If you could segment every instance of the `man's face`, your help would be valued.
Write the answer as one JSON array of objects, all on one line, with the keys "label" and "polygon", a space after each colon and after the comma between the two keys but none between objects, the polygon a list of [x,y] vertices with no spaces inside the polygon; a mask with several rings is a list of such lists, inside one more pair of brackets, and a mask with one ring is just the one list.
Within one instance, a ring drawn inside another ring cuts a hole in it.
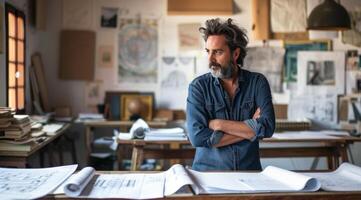
[{"label": "man's face", "polygon": [[213,76],[217,78],[226,79],[227,79],[231,78],[235,70],[236,65],[235,58],[237,58],[238,57],[237,52],[231,52],[226,42],[225,36],[221,35],[212,35],[210,36],[209,36],[206,42],[206,50],[208,54],[209,67]]}]

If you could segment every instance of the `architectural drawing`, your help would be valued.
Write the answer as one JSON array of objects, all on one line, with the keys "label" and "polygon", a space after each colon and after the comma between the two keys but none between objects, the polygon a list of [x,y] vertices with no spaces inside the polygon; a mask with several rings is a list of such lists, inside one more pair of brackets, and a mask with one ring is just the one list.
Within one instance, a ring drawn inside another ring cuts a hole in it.
[{"label": "architectural drawing", "polygon": [[92,24],[93,16],[93,9],[92,4],[93,6],[93,0],[79,0],[75,1],[71,0],[63,0],[62,3],[63,3],[62,8],[62,20],[63,28],[87,29],[91,28]]},{"label": "architectural drawing", "polygon": [[161,71],[160,92],[160,97],[159,101],[161,107],[164,107],[172,109],[185,109],[187,93],[188,84],[190,83],[194,76],[195,66],[195,57],[180,57],[170,56],[168,57],[162,57]]},{"label": "architectural drawing", "polygon": [[282,92],[282,70],[284,58],[285,51],[283,48],[273,47],[252,47],[247,49],[247,55],[244,62],[244,69],[247,69],[251,71],[262,73],[268,80],[270,84],[271,90],[272,92],[276,92],[278,93]]},{"label": "architectural drawing", "polygon": [[158,37],[157,28],[158,24],[156,20],[148,19],[120,19],[120,30],[118,36],[119,41],[118,42],[118,82],[149,83],[155,83],[157,80],[157,69],[158,65],[157,60],[158,44]]}]

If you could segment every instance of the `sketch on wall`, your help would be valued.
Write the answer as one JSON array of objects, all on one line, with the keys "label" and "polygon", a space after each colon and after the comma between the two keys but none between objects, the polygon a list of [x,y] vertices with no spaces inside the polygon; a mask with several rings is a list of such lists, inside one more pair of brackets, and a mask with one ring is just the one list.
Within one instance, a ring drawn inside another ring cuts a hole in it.
[{"label": "sketch on wall", "polygon": [[298,91],[300,94],[311,93],[317,93],[317,91],[327,91],[331,93],[338,94],[344,94],[345,86],[345,52],[334,52],[312,51],[299,51],[298,54],[298,87]]},{"label": "sketch on wall", "polygon": [[331,40],[311,40],[309,41],[287,41],[284,43],[284,47],[286,51],[285,56],[284,78],[284,81],[289,82],[297,82],[297,52],[300,51],[320,51],[318,50],[324,51],[331,50]]},{"label": "sketch on wall", "polygon": [[158,52],[158,35],[157,30],[158,24],[156,20],[152,19],[120,19],[120,30],[118,36],[118,59],[119,63],[118,70],[118,82],[149,83],[156,83],[157,79],[157,71],[158,65],[157,60]]},{"label": "sketch on wall", "polygon": [[103,103],[104,101],[104,95],[103,86],[103,82],[99,80],[98,80],[91,82],[87,82],[85,88],[85,104],[88,111],[97,113],[97,105]]},{"label": "sketch on wall", "polygon": [[160,94],[159,105],[164,108],[175,109],[185,109],[187,93],[188,85],[192,80],[194,76],[195,70],[195,57],[183,57],[169,56],[167,57],[162,57],[161,68]]},{"label": "sketch on wall", "polygon": [[179,24],[178,27],[179,48],[180,51],[194,50],[198,50],[201,49],[201,37],[198,30],[201,25],[196,23],[192,24]]},{"label": "sketch on wall", "polygon": [[117,26],[118,10],[119,10],[118,8],[102,7],[101,10],[101,27],[110,28],[116,28]]},{"label": "sketch on wall", "polygon": [[244,69],[261,73],[267,78],[270,84],[271,90],[272,92],[276,92],[278,93],[282,92],[282,70],[284,59],[285,51],[283,48],[275,47],[252,47],[247,49],[247,55],[244,62]]},{"label": "sketch on wall", "polygon": [[114,64],[114,47],[110,45],[104,45],[99,47],[99,59],[98,57],[99,64],[98,62],[99,67],[110,68],[112,68]]},{"label": "sketch on wall", "polygon": [[342,41],[345,43],[360,47],[361,47],[361,7],[357,7],[357,9],[353,11],[349,11],[349,13],[351,20],[351,30],[343,31],[342,32]]},{"label": "sketch on wall", "polygon": [[79,0],[75,1],[71,0],[63,0],[62,3],[62,20],[63,28],[87,29],[91,28],[93,17],[93,11],[92,13],[93,5],[93,0]]},{"label": "sketch on wall", "polygon": [[[307,17],[306,8],[306,1],[304,0],[291,1],[287,0],[271,0],[271,22],[272,32],[302,32],[306,31],[306,21]],[[292,21],[292,23],[288,22]]]},{"label": "sketch on wall", "polygon": [[328,93],[316,92],[318,93],[307,94],[301,95],[291,98],[288,108],[288,120],[302,120],[306,118],[324,125],[335,125],[337,122],[337,95],[332,93]]}]

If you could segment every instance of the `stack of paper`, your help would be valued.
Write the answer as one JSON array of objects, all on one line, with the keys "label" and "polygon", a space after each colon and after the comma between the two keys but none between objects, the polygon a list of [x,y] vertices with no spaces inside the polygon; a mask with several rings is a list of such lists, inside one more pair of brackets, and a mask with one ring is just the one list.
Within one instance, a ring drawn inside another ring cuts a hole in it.
[{"label": "stack of paper", "polygon": [[154,141],[161,140],[187,140],[187,137],[183,129],[181,128],[163,128],[161,129],[149,129],[151,130],[147,132],[146,131],[144,140],[150,141],[150,140]]}]

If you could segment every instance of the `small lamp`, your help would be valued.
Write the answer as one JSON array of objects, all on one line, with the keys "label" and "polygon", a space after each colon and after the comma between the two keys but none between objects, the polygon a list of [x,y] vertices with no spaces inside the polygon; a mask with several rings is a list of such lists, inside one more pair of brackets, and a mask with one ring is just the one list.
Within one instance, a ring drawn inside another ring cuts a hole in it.
[{"label": "small lamp", "polygon": [[310,30],[325,30],[340,31],[347,30],[351,28],[351,22],[349,14],[343,6],[337,3],[333,0],[325,0],[324,2],[314,8],[311,12],[307,20],[307,29]]}]

